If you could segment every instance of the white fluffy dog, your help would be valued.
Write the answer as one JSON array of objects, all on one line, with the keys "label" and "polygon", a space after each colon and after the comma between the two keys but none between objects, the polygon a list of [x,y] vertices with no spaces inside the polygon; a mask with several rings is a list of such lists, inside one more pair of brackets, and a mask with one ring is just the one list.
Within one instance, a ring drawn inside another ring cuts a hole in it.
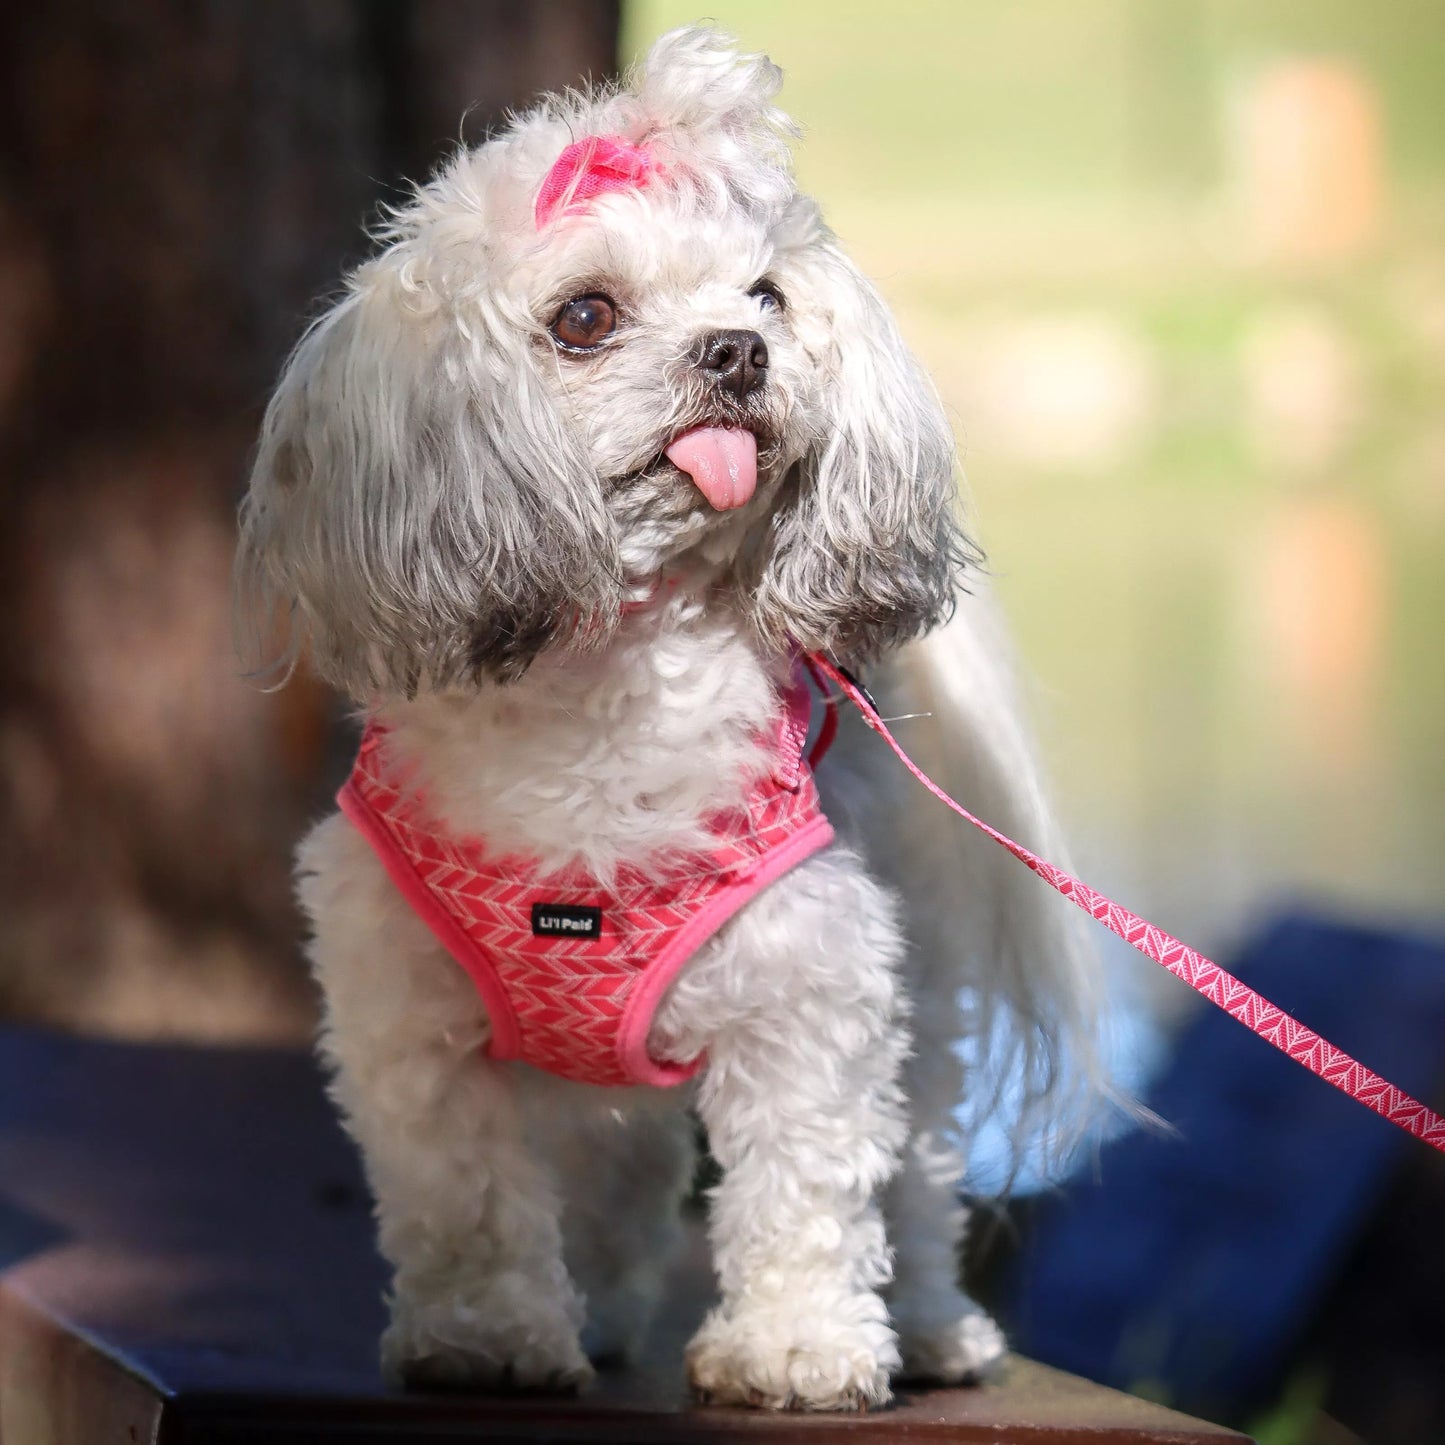
[{"label": "white fluffy dog", "polygon": [[[958,529],[954,446],[939,404],[880,300],[793,182],[776,67],[703,28],[660,39],[631,88],[551,98],[442,170],[386,228],[380,249],[297,347],[270,405],[243,519],[242,574],[291,617],[296,651],[364,707],[384,791],[461,878],[504,858],[533,913],[512,961],[598,958],[627,888],[675,888],[697,873],[732,898],[651,977],[623,1080],[574,1064],[565,1039],[526,1053],[527,1019],[574,1007],[561,993],[543,1006],[436,912],[448,884],[421,885],[351,816],[328,817],[302,846],[299,869],[336,1099],[365,1158],[395,1289],[381,1355],[389,1378],[414,1384],[578,1388],[601,1357],[625,1358],[645,1329],[694,1168],[693,1110],[721,1169],[709,1221],[721,1298],[686,1350],[690,1381],[704,1399],[832,1410],[886,1401],[892,1376],[973,1379],[1003,1354],[1000,1332],[958,1286],[960,1039],[995,1054],[1008,1015],[1014,1073],[1029,1099],[1058,1105],[1062,1045],[1087,1038],[1088,989],[1072,930],[1028,873],[935,806],[860,725],[848,728],[820,772],[826,813],[844,839],[824,847],[805,766],[788,781],[810,840],[733,898],[738,870],[717,872],[720,818],[746,841],[778,773],[780,712],[797,701],[796,659],[814,651],[857,666],[893,658],[871,678],[889,709],[931,714],[903,734],[923,763],[992,821],[1045,848],[1053,843],[984,602],[960,592],[974,555]],[[546,911],[549,892],[601,902]]]}]

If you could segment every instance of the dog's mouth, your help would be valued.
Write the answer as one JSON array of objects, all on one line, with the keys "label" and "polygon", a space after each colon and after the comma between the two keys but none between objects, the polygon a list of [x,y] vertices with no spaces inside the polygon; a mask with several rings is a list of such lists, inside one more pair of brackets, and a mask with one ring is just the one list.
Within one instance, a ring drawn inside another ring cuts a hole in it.
[{"label": "dog's mouth", "polygon": [[758,477],[758,438],[752,430],[735,426],[701,425],[684,430],[665,447],[663,454],[672,465],[689,477],[711,506],[719,512],[744,506],[756,492]]},{"label": "dog's mouth", "polygon": [[612,485],[625,490],[635,483],[651,481],[665,484],[668,509],[680,516],[696,510],[699,498],[715,513],[735,512],[743,508],[765,487],[777,471],[782,458],[779,429],[774,419],[762,411],[752,412],[744,407],[695,412],[681,421],[680,429],[659,439],[657,450],[639,467],[616,478]]}]

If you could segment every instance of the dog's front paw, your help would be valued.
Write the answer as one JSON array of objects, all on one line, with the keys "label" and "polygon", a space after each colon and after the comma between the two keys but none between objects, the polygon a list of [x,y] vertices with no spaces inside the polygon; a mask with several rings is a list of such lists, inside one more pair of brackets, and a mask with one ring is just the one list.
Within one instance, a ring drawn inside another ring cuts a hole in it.
[{"label": "dog's front paw", "polygon": [[925,1325],[896,1320],[900,1339],[904,1378],[953,1385],[979,1382],[1000,1365],[1007,1352],[1007,1342],[1000,1328],[986,1312],[965,1297],[966,1313],[949,1320]]},{"label": "dog's front paw", "polygon": [[382,1371],[391,1385],[416,1389],[497,1391],[517,1390],[575,1394],[592,1380],[594,1372],[581,1347],[573,1314],[564,1304],[536,1296],[524,1301],[513,1292],[492,1291],[473,1302],[397,1300],[391,1323],[381,1338]]},{"label": "dog's front paw", "polygon": [[889,1378],[899,1361],[895,1335],[878,1310],[842,1311],[859,1317],[846,1321],[825,1305],[812,1312],[780,1303],[770,1306],[758,1304],[728,1314],[722,1307],[712,1313],[687,1348],[688,1380],[701,1401],[776,1409],[823,1410],[866,1409],[890,1400]]}]

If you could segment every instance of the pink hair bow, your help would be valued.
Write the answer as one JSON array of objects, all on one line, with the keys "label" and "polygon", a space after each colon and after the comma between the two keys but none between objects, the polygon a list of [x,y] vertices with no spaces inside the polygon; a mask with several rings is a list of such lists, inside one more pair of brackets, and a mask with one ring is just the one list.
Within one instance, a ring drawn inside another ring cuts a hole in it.
[{"label": "pink hair bow", "polygon": [[618,137],[592,136],[572,143],[563,150],[543,181],[535,202],[534,213],[537,228],[541,229],[558,215],[584,209],[587,202],[606,192],[639,188],[656,171],[656,163],[649,152]]}]

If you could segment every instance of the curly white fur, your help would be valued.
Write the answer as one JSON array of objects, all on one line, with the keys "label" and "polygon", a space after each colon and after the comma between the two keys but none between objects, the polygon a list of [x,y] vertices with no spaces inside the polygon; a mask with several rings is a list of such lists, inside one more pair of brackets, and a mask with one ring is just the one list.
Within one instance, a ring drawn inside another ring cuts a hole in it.
[{"label": "curly white fur", "polygon": [[[793,642],[857,661],[881,657],[948,618],[971,554],[956,520],[953,445],[939,406],[879,299],[793,184],[775,67],[702,28],[662,38],[631,89],[554,98],[444,169],[387,228],[381,249],[297,348],[269,409],[244,518],[242,578],[283,610],[316,667],[381,719],[445,825],[551,868],[582,865],[600,878],[695,847],[707,816],[743,797]],[[1090,1078],[1086,978],[1070,930],[1002,856],[937,826],[885,758],[849,729],[819,778],[844,841],[776,881],[696,954],[661,1003],[649,1042],[656,1058],[709,1061],[695,1089],[591,1089],[484,1057],[490,1026],[476,990],[392,887],[366,843],[338,816],[321,823],[300,851],[300,884],[326,1009],[322,1048],[375,1191],[381,1248],[396,1269],[385,1369],[404,1382],[575,1388],[597,1358],[625,1356],[645,1329],[693,1163],[688,1107],[700,1113],[722,1172],[710,1215],[721,1300],[687,1351],[694,1387],[715,1400],[824,1410],[885,1401],[898,1370],[957,1382],[997,1361],[1003,1339],[957,1285],[959,1038],[1006,1010],[1036,1099],[1061,1100],[1066,1047]],[[904,650],[887,686],[934,713],[908,736],[945,783],[1039,848],[1055,844],[983,603],[972,598],[942,630]],[[580,135],[621,135],[662,159],[666,181],[599,197],[581,219],[536,230],[531,202],[562,147]],[[709,420],[750,428],[760,439],[757,493],[737,510],[717,512],[662,453],[683,429]],[[746,399],[720,400],[697,373],[696,338],[719,327],[757,330],[770,352],[766,383]],[[615,297],[623,324],[594,356],[559,353],[546,328],[563,301],[592,290]],[[781,308],[759,299],[761,279],[784,296]]]}]

